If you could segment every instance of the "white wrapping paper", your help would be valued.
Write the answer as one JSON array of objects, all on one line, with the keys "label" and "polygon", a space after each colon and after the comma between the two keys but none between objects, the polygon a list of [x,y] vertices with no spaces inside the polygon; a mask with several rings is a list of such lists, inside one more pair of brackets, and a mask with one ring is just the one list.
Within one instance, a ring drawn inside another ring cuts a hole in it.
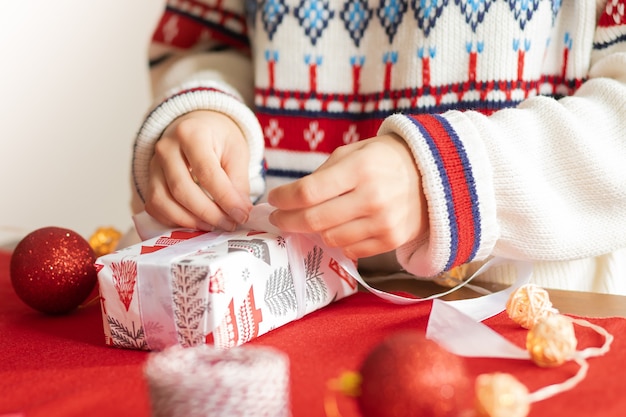
[{"label": "white wrapping paper", "polygon": [[[311,311],[307,306],[305,252],[313,246],[321,247],[330,258],[335,260],[345,281],[339,293],[339,298],[353,293],[357,289],[348,283],[350,279],[356,280],[365,288],[382,299],[392,303],[405,305],[433,300],[433,305],[428,324],[426,336],[453,353],[463,356],[495,357],[525,359],[529,358],[526,350],[517,347],[483,324],[482,321],[503,311],[509,296],[514,290],[530,281],[532,269],[529,263],[508,261],[500,258],[491,259],[470,278],[454,288],[426,298],[409,298],[379,290],[372,287],[360,276],[353,262],[346,258],[339,249],[325,247],[318,235],[282,234],[289,249],[286,254],[293,278],[293,291],[296,301],[296,309],[289,317],[276,321],[270,329],[301,317]],[[199,248],[218,247],[231,239],[241,236],[242,230],[262,230],[280,237],[282,233],[268,222],[268,217],[273,208],[265,203],[254,207],[249,220],[239,231],[228,233],[205,233],[157,252],[141,255],[137,261],[137,276],[151,279],[137,279],[138,305],[135,315],[118,311],[117,315],[125,318],[131,325],[140,328],[143,333],[143,348],[158,349],[180,342],[180,332],[174,319],[176,313],[172,307],[172,279],[168,268],[174,260],[195,251]],[[441,297],[457,290],[488,269],[504,263],[513,263],[517,269],[518,276],[514,285],[502,291],[472,299],[453,301],[441,301]],[[143,213],[135,217],[135,224],[143,240],[164,234],[168,230],[152,220],[147,214]],[[271,274],[271,267],[261,260],[249,258],[244,261],[261,275]],[[230,254],[229,264],[236,266],[236,254]],[[107,326],[106,306],[102,304],[106,328],[111,326],[110,322]],[[215,301],[212,308],[227,308]]]},{"label": "white wrapping paper", "polygon": [[334,258],[324,246],[304,235],[281,234],[267,222],[269,206],[257,206],[245,227],[234,232],[207,233],[185,230],[164,230],[154,223],[147,230],[145,224],[150,225],[149,216],[137,221],[141,237],[155,236],[139,244],[99,258],[99,279],[106,341],[111,345],[128,348],[158,350],[174,345],[190,346],[205,343],[221,348],[229,348],[243,343],[356,292],[358,284],[351,275],[356,273],[355,263],[342,256]]}]

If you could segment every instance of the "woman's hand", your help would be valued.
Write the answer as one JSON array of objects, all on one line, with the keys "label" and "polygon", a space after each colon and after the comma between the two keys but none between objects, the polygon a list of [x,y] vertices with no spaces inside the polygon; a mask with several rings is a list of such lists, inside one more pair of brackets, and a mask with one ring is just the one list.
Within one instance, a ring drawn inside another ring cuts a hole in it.
[{"label": "woman's hand", "polygon": [[269,203],[278,209],[270,215],[270,221],[282,230],[290,232],[308,232],[319,233],[326,244],[331,247],[340,247],[347,256],[353,259],[375,255],[392,250],[428,232],[427,204],[421,187],[420,176],[411,152],[405,142],[394,133],[358,142],[336,149],[324,164],[311,174],[291,183],[272,190],[268,197]]},{"label": "woman's hand", "polygon": [[227,116],[221,113],[210,111],[195,111],[180,117],[170,124],[155,146],[155,152],[150,165],[150,180],[145,199],[145,209],[150,215],[163,224],[206,230],[217,228],[225,230],[234,230],[238,224],[246,221],[252,206],[249,196],[249,181],[248,174],[249,152],[247,142],[237,124]]}]

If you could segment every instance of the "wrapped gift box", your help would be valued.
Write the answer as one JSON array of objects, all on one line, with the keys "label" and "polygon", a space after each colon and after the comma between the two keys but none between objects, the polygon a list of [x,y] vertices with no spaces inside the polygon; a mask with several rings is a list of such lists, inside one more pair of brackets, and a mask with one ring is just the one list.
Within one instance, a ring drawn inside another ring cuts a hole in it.
[{"label": "wrapped gift box", "polygon": [[106,343],[117,347],[150,350],[159,350],[171,345],[191,346],[204,343],[223,349],[234,347],[354,293],[357,289],[354,264],[331,250],[302,235],[283,236],[279,234],[249,230],[226,233],[208,233],[185,230],[173,230],[154,238],[97,259],[98,277]]}]

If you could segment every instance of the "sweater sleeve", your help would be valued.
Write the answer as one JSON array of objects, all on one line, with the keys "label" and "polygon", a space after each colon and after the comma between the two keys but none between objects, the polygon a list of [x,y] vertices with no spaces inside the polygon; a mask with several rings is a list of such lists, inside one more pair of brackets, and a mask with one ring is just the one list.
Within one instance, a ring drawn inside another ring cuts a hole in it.
[{"label": "sweater sleeve", "polygon": [[498,111],[489,116],[470,111],[452,111],[439,115],[393,115],[385,120],[378,133],[395,132],[402,136],[411,148],[422,177],[423,188],[427,199],[431,233],[423,240],[410,242],[397,250],[398,261],[409,271],[420,276],[432,276],[461,264],[495,255],[516,259],[539,261],[561,261],[601,255],[626,247],[626,135],[626,16],[609,16],[616,20],[606,27],[602,25],[605,12],[597,26],[587,79],[573,95],[559,100],[542,96],[530,97],[515,108]]},{"label": "sweater sleeve", "polygon": [[227,0],[220,3],[220,9],[203,5],[198,1],[193,9],[177,8],[185,2],[170,2],[155,32],[151,49],[151,76],[153,91],[156,101],[143,123],[136,138],[133,152],[132,171],[135,187],[139,195],[143,199],[149,178],[149,164],[154,152],[155,144],[169,124],[182,115],[197,110],[212,110],[224,113],[237,123],[248,143],[250,155],[249,173],[251,198],[255,202],[263,193],[265,188],[263,162],[264,143],[261,127],[251,108],[253,97],[253,74],[246,36],[245,20],[243,16],[243,6],[239,0]]}]

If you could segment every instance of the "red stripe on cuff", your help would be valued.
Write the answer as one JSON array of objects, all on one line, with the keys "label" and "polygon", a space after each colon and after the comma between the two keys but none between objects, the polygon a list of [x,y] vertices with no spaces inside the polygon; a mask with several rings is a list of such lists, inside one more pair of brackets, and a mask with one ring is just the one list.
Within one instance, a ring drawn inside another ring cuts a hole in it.
[{"label": "red stripe on cuff", "polygon": [[458,233],[458,245],[456,257],[452,263],[452,267],[465,263],[472,257],[475,246],[475,221],[472,209],[473,202],[470,192],[470,186],[467,181],[466,170],[470,170],[469,162],[466,157],[464,150],[455,133],[444,126],[439,118],[431,115],[422,115],[415,117],[423,126],[430,136],[439,153],[439,158],[446,174],[453,206],[454,218],[449,220],[456,222]]}]

